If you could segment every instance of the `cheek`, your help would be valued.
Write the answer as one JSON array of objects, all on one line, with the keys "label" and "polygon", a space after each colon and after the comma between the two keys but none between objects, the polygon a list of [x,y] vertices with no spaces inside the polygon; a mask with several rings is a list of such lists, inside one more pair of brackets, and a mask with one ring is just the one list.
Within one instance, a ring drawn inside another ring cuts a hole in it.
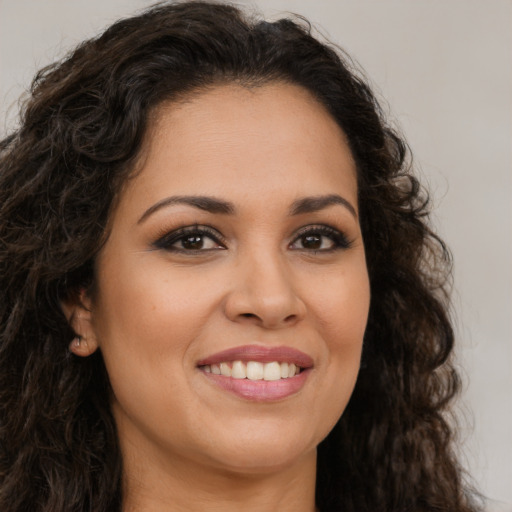
[{"label": "cheek", "polygon": [[343,412],[353,391],[359,370],[364,334],[367,322],[370,298],[368,274],[363,260],[361,264],[351,266],[350,271],[334,273],[324,287],[315,287],[315,291],[310,293],[310,308],[314,313],[315,322],[314,329],[324,341],[325,352],[319,369],[326,381],[326,388],[330,391],[323,397],[322,408],[327,417],[329,429],[336,423]]},{"label": "cheek", "polygon": [[113,389],[119,401],[147,403],[163,396],[163,387],[173,396],[182,396],[186,387],[186,377],[202,340],[210,330],[211,322],[216,318],[214,311],[218,306],[219,283],[212,282],[211,276],[217,273],[176,271],[165,260],[161,262],[143,255],[138,261],[126,263],[118,260],[115,265],[104,265],[103,274],[109,278],[102,281],[103,287],[99,290],[95,328]]},{"label": "cheek", "polygon": [[328,344],[330,351],[335,352],[339,350],[349,350],[353,347],[361,346],[367,321],[370,301],[370,292],[369,279],[364,258],[360,257],[353,260],[352,265],[347,265],[345,269],[334,272],[318,283],[309,293],[309,306],[314,312],[313,316],[317,323],[316,327]]},{"label": "cheek", "polygon": [[[173,345],[179,344],[181,337],[181,331],[193,331],[201,317],[205,315],[206,304],[211,300],[203,287],[203,293],[197,293],[194,273],[181,272],[174,276],[168,264],[145,264],[144,258],[139,262],[105,266],[104,273],[109,278],[102,281],[104,285],[100,291],[96,319],[96,325],[100,338],[100,343],[111,344],[121,336],[125,338],[124,344],[131,341],[150,355],[149,345],[156,345],[160,342],[168,345],[171,340]],[[141,338],[145,343],[140,343]]]},{"label": "cheek", "polygon": [[175,424],[168,418],[175,418],[173,412],[184,402],[176,397],[186,397],[187,385],[185,368],[189,359],[188,355],[201,335],[213,299],[206,294],[197,293],[195,281],[189,274],[185,280],[171,277],[168,264],[163,269],[157,265],[152,267],[141,264],[129,265],[116,260],[116,265],[104,265],[104,275],[108,277],[108,281],[104,279],[96,302],[95,328],[117,405],[118,419],[122,417],[119,410],[142,425],[147,417],[155,424]]}]

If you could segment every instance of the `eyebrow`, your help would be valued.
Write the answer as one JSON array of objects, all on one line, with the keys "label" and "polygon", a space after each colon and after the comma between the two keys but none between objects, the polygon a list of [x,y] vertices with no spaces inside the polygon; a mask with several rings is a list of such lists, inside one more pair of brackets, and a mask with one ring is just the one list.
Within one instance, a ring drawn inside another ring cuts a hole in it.
[{"label": "eyebrow", "polygon": [[[147,209],[138,220],[136,224],[140,224],[157,211],[172,205],[187,205],[215,214],[231,215],[235,213],[235,208],[233,203],[208,196],[170,196],[159,201]],[[290,208],[290,216],[316,212],[326,208],[332,205],[340,205],[344,207],[357,219],[357,212],[350,202],[339,195],[335,194],[301,198],[295,201]]]},{"label": "eyebrow", "polygon": [[316,212],[326,208],[332,205],[340,205],[344,207],[357,219],[357,213],[355,207],[347,200],[341,196],[336,194],[326,195],[302,198],[293,203],[290,209],[290,214],[293,215]]},{"label": "eyebrow", "polygon": [[178,205],[182,204],[190,206],[215,214],[225,214],[230,215],[234,213],[235,209],[233,203],[207,196],[172,196],[161,200],[153,205],[144,212],[137,222],[139,224],[146,220],[150,215],[163,208],[173,205]]}]

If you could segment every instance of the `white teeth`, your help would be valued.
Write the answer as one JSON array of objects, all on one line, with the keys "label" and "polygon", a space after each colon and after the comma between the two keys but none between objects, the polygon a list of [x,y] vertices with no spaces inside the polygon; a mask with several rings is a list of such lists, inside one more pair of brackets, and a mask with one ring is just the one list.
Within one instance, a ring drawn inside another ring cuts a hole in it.
[{"label": "white teeth", "polygon": [[220,369],[221,375],[229,377],[231,377],[232,373],[231,368],[227,363],[223,362],[224,363],[220,363]]},{"label": "white teeth", "polygon": [[250,361],[247,363],[246,370],[247,378],[250,380],[262,380],[263,378],[263,364],[259,362],[254,361]]},{"label": "white teeth", "polygon": [[263,379],[267,381],[273,381],[281,379],[280,363],[276,362],[265,363],[263,370]]},{"label": "white teeth", "polygon": [[245,365],[240,361],[234,361],[232,365],[232,372],[231,376],[236,379],[244,379],[247,377]]},{"label": "white teeth", "polygon": [[293,363],[275,361],[267,363],[263,363],[256,361],[243,362],[239,360],[231,362],[222,362],[218,364],[205,365],[202,367],[204,372],[238,379],[261,380],[272,381],[293,377],[300,373],[300,368]]}]

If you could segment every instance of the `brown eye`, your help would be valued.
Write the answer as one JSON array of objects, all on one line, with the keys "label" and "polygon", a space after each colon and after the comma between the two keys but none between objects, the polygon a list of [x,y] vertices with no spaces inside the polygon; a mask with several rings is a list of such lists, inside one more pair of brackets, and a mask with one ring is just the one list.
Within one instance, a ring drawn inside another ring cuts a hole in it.
[{"label": "brown eye", "polygon": [[182,247],[183,249],[194,250],[199,250],[203,248],[204,244],[204,237],[200,235],[191,235],[193,236],[188,236],[183,238],[181,242]]},{"label": "brown eye", "polygon": [[349,247],[350,243],[342,232],[329,226],[323,225],[316,226],[308,226],[299,232],[297,238],[288,246],[292,249],[297,250],[317,252],[327,252],[339,249],[345,249]]},{"label": "brown eye", "polygon": [[196,251],[205,250],[218,249],[222,248],[217,240],[213,239],[213,237],[206,234],[200,233],[194,233],[192,234],[186,234],[175,240],[173,247],[180,250],[187,251]]},{"label": "brown eye", "polygon": [[192,253],[212,250],[225,249],[226,247],[222,241],[222,236],[215,230],[206,226],[192,226],[182,228],[167,234],[154,243],[155,247],[169,251],[181,252],[184,253],[188,252]]},{"label": "brown eye", "polygon": [[322,248],[322,236],[318,235],[306,235],[301,237],[301,239],[302,247],[306,249],[317,250]]}]

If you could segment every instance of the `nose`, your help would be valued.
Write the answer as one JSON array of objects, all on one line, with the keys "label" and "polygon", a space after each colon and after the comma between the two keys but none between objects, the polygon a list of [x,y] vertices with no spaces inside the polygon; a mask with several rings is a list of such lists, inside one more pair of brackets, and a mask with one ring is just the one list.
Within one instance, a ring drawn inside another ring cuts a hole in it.
[{"label": "nose", "polygon": [[293,326],[305,317],[306,311],[306,305],[297,292],[297,281],[288,265],[284,262],[277,255],[265,257],[260,254],[259,257],[252,257],[238,263],[232,275],[232,285],[225,302],[225,314],[233,322],[253,324],[268,329],[278,329]]}]

